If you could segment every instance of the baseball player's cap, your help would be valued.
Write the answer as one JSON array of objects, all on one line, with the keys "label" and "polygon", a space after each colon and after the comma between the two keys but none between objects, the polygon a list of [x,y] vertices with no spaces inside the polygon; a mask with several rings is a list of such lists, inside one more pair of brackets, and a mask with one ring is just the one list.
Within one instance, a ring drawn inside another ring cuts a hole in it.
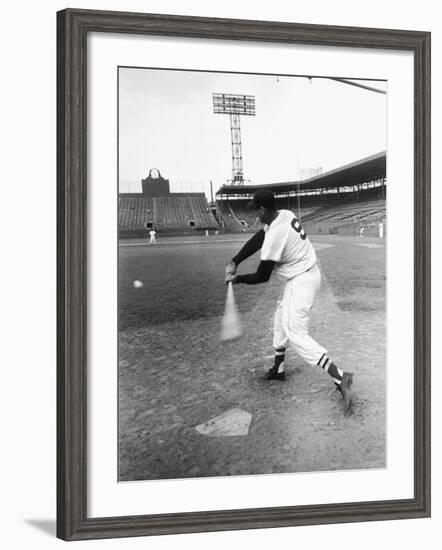
[{"label": "baseball player's cap", "polygon": [[261,207],[269,208],[273,209],[276,207],[275,202],[275,198],[272,192],[268,189],[262,189],[255,192],[253,196],[253,200],[247,204],[247,209],[253,210],[257,210]]}]

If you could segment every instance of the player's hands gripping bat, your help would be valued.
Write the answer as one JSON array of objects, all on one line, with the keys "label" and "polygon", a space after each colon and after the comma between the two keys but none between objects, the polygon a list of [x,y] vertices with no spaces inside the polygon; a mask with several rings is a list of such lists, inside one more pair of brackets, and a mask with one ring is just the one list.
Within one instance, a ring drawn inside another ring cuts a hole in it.
[{"label": "player's hands gripping bat", "polygon": [[233,289],[232,282],[228,283],[226,302],[224,314],[222,318],[220,340],[230,340],[241,336],[242,332],[240,317],[236,306]]},{"label": "player's hands gripping bat", "polygon": [[235,283],[237,266],[236,265],[232,260],[226,267],[225,270],[225,283],[227,284],[230,282]]}]

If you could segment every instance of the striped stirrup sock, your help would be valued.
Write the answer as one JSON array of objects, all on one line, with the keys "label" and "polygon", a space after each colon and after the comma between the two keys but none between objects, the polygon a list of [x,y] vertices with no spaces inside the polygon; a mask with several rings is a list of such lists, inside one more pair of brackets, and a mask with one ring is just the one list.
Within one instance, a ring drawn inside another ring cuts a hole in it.
[{"label": "striped stirrup sock", "polygon": [[343,371],[336,366],[330,359],[327,354],[323,354],[317,364],[319,366],[333,378],[335,382],[339,385],[342,381]]},{"label": "striped stirrup sock", "polygon": [[278,373],[284,372],[284,364],[286,348],[276,348],[275,351],[275,355],[273,369],[275,371]]}]

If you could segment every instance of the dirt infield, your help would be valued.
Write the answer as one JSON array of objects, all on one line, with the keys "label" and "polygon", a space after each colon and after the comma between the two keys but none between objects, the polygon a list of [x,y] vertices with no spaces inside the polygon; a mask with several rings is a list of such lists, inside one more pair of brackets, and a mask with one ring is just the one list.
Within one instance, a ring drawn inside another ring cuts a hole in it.
[{"label": "dirt infield", "polygon": [[[273,313],[282,289],[281,282],[274,277],[265,285],[235,287],[235,295],[244,325],[243,338],[227,343],[219,341],[220,319],[224,309],[226,290],[223,280],[224,266],[247,237],[240,235],[227,239],[213,238],[197,243],[176,239],[154,246],[124,241],[119,252],[119,481],[131,480],[368,468],[384,468],[386,463],[385,430],[386,323],[385,310],[385,245],[378,239],[343,238],[328,236],[314,238],[323,276],[321,289],[312,314],[311,333],[327,350],[339,367],[355,372],[353,415],[347,417],[342,414],[342,402],[329,377],[319,369],[311,369],[289,351],[286,362],[287,380],[267,382],[262,377],[272,360],[272,329]],[[194,428],[217,416],[236,409],[250,413],[251,420],[247,435],[207,437]],[[258,255],[241,265],[240,272],[255,271]],[[133,288],[133,280],[143,281],[144,288]]]}]

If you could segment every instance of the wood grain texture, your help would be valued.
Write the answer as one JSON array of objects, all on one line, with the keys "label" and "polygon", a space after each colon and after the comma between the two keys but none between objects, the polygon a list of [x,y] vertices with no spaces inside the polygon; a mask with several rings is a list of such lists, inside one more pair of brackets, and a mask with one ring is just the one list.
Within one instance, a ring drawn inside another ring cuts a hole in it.
[{"label": "wood grain texture", "polygon": [[58,269],[58,304],[57,397],[57,508],[58,512],[57,535],[69,539],[86,518],[86,471],[87,340],[86,321],[87,313],[86,240],[87,236],[86,217],[87,184],[86,173],[86,50],[85,31],[75,18],[63,16],[62,12],[58,15],[57,106],[57,134],[58,155],[57,159],[58,223],[57,261]]},{"label": "wood grain texture", "polygon": [[415,66],[414,70],[415,86],[414,92],[415,98],[415,135],[414,160],[415,164],[414,183],[415,203],[414,222],[415,232],[414,253],[415,257],[414,274],[414,336],[415,354],[414,358],[415,400],[414,414],[415,418],[414,432],[415,436],[415,474],[414,478],[416,498],[430,516],[431,498],[431,374],[430,370],[431,354],[431,115],[430,111],[431,99],[431,57],[430,33],[428,33],[417,45],[415,51]]},{"label": "wood grain texture", "polygon": [[[80,10],[65,10],[57,14],[57,356],[57,536],[65,540],[136,536],[348,522],[426,517],[430,514],[430,255],[431,250],[430,221],[430,34],[425,32],[312,25],[287,23]],[[87,128],[86,124],[87,70],[87,33],[91,31],[190,37],[388,49],[413,51],[415,61],[415,182],[415,267],[415,354],[414,358],[415,386],[414,465],[415,495],[413,499],[388,501],[205,512],[98,518],[87,518],[87,272],[87,172]]]}]

